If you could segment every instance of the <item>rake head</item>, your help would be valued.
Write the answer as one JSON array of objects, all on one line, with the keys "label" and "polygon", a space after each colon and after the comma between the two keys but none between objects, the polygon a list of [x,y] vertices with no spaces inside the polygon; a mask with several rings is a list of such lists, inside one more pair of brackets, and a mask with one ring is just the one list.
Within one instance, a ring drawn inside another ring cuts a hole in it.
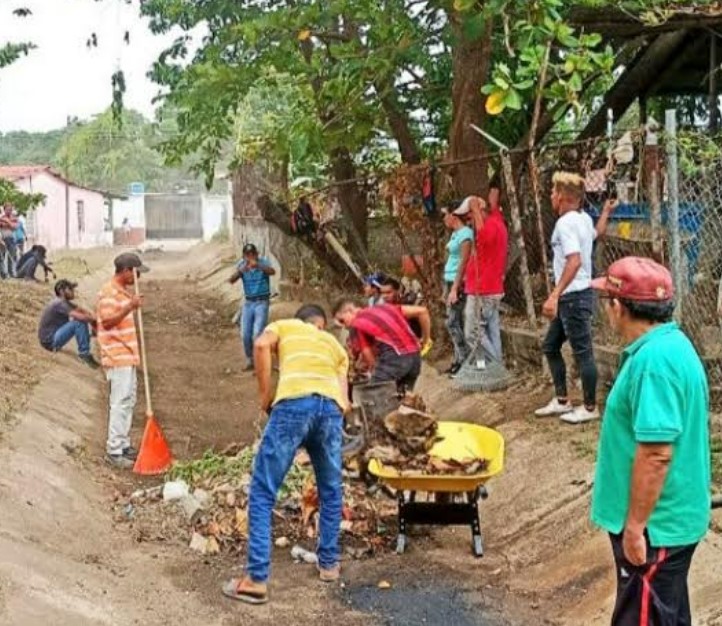
[{"label": "rake head", "polygon": [[513,380],[513,376],[502,364],[494,362],[488,362],[485,369],[477,369],[474,363],[465,363],[454,378],[454,386],[460,390],[470,392],[487,392],[504,390],[512,384]]}]

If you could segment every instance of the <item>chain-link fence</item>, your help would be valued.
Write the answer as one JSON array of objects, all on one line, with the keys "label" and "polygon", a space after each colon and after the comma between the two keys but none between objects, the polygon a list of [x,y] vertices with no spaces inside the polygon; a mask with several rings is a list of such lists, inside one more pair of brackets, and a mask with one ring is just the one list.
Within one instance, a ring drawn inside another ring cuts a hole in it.
[{"label": "chain-link fence", "polygon": [[[677,318],[694,342],[707,367],[711,384],[722,385],[722,331],[719,318],[722,268],[722,149],[706,135],[678,134],[670,127],[667,132],[633,131],[571,144],[541,147],[532,153],[518,153],[509,155],[515,165],[515,189],[520,209],[521,230],[529,271],[525,280],[519,264],[523,261],[517,253],[521,237],[513,233],[510,209],[505,207],[510,226],[510,264],[506,284],[506,302],[511,314],[510,319],[536,325],[540,309],[551,283],[551,251],[549,244],[556,220],[550,201],[553,173],[560,170],[576,172],[586,179],[586,199],[584,208],[596,222],[606,199],[613,195],[620,202],[611,218],[605,236],[596,242],[594,256],[594,272],[599,276],[617,259],[630,255],[651,257],[666,265],[674,274],[677,293]],[[595,321],[595,342],[613,347],[620,341],[610,331],[601,310]],[[532,294],[535,319],[529,317],[528,293]],[[509,206],[511,189],[506,185],[504,195]]]}]

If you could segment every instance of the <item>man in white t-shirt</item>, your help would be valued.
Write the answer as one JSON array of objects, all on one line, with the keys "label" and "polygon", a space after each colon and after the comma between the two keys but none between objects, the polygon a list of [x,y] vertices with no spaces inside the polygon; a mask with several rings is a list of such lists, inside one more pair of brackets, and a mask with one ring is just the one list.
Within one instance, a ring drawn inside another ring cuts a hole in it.
[{"label": "man in white t-shirt", "polygon": [[[553,177],[552,206],[558,217],[552,237],[553,263],[555,285],[541,312],[551,321],[543,346],[555,385],[556,397],[544,407],[535,412],[538,417],[558,416],[567,423],[577,424],[600,418],[596,402],[597,369],[594,357],[592,335],[592,321],[595,299],[591,286],[593,248],[595,239],[605,233],[609,217],[617,204],[612,201],[607,201],[595,228],[590,216],[581,209],[585,191],[584,178],[575,174],[559,172]],[[567,340],[570,344],[580,372],[584,398],[583,404],[575,409],[569,401],[567,393],[567,371],[560,349]]]}]

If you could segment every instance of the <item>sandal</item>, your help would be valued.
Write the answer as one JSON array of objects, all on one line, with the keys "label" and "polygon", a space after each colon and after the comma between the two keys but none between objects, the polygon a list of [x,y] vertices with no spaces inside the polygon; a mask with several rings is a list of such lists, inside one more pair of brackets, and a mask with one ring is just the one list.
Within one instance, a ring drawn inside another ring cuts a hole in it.
[{"label": "sandal", "polygon": [[225,596],[232,599],[249,604],[256,605],[264,604],[268,602],[268,595],[267,591],[259,591],[251,589],[243,589],[244,585],[250,580],[245,579],[232,579],[222,586],[222,591]]}]

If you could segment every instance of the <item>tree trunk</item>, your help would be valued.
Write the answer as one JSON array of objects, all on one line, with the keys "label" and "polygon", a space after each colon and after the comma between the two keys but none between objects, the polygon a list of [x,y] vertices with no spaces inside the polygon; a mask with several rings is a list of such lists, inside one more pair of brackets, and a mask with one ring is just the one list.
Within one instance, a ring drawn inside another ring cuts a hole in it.
[{"label": "tree trunk", "polygon": [[366,203],[366,195],[356,180],[357,174],[356,167],[350,152],[344,148],[338,148],[331,151],[331,169],[334,180],[337,184],[336,191],[338,201],[349,230],[349,243],[353,257],[362,261],[362,267],[367,266],[368,214]]},{"label": "tree trunk", "polygon": [[402,162],[413,165],[421,163],[421,154],[416,141],[411,131],[409,121],[407,117],[400,109],[394,96],[393,85],[384,85],[376,82],[375,88],[379,95],[383,109],[386,115],[391,133],[398,144]]},{"label": "tree trunk", "polygon": [[[455,160],[478,156],[487,153],[485,142],[469,125],[473,124],[483,128],[486,117],[486,113],[481,88],[487,82],[490,69],[493,43],[493,19],[489,17],[482,37],[471,39],[464,32],[462,15],[453,10],[449,15],[456,44],[453,51],[452,60],[453,81],[452,86],[452,125],[450,131],[448,159]],[[485,160],[480,160],[475,162],[453,166],[450,171],[454,181],[454,190],[458,196],[485,194],[488,182],[488,174]]]}]

